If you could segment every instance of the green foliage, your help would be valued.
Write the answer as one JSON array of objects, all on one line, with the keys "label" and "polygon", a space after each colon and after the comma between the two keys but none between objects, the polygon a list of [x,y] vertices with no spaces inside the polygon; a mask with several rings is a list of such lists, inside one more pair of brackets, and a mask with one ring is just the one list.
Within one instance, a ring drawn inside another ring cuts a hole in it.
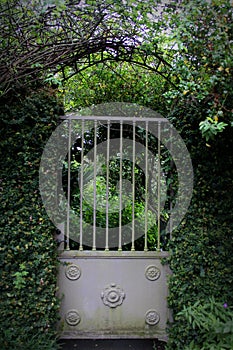
[{"label": "green foliage", "polygon": [[47,350],[56,349],[55,341],[56,337],[55,324],[58,318],[59,303],[56,296],[57,270],[56,258],[57,254],[53,236],[54,228],[47,217],[40,197],[38,179],[40,159],[45,143],[56,125],[57,117],[60,112],[60,108],[52,90],[42,91],[28,93],[23,96],[9,96],[6,100],[2,99],[0,105],[0,116],[1,122],[0,135],[1,139],[0,152],[1,173],[0,177],[1,185],[1,203],[0,222],[1,226],[0,249],[1,270],[0,275],[0,310],[1,314],[0,337],[0,346],[2,350],[26,349]]},{"label": "green foliage", "polygon": [[[0,29],[1,47],[0,64],[1,71],[0,82],[0,92],[4,94],[13,89],[28,86],[33,82],[48,82],[55,84],[50,74],[60,71],[64,72],[64,67],[76,67],[79,71],[79,65],[88,60],[91,54],[100,53],[100,55],[107,52],[114,61],[122,50],[121,58],[130,57],[130,53],[143,42],[145,56],[154,51],[151,46],[146,43],[152,41],[157,43],[156,37],[160,29],[158,18],[157,7],[161,0],[151,0],[146,2],[142,0],[133,1],[129,0],[122,1],[118,0],[91,0],[79,1],[63,0],[39,1],[5,0],[0,2],[0,14],[1,18]],[[153,21],[148,20],[151,13],[158,20]],[[100,57],[100,62],[104,61]]]},{"label": "green foliage", "polygon": [[114,101],[136,103],[144,106],[151,107],[155,110],[164,114],[166,110],[165,98],[161,97],[162,93],[165,93],[168,86],[168,84],[165,80],[154,73],[146,70],[141,67],[135,66],[126,62],[110,62],[106,64],[102,63],[95,66],[95,68],[91,67],[87,69],[80,75],[75,75],[68,80],[60,90],[60,94],[64,97],[64,104],[66,111],[80,110],[93,104],[97,104]]},{"label": "green foliage", "polygon": [[[192,201],[188,213],[179,228],[174,232],[170,245],[171,256],[169,260],[170,266],[173,272],[169,282],[169,304],[173,311],[174,322],[171,326],[170,333],[169,349],[178,349],[183,348],[195,338],[197,332],[185,321],[177,316],[183,308],[192,305],[198,300],[206,300],[209,296],[213,296],[223,305],[226,301],[229,306],[233,306],[233,278],[233,260],[232,253],[233,243],[232,239],[233,221],[231,206],[232,201],[233,181],[232,129],[223,132],[211,147],[207,148],[204,141],[198,133],[194,114],[192,118],[188,113],[183,119],[184,124],[180,124],[180,113],[175,119],[175,112],[172,119],[183,128],[182,136],[190,148],[194,170],[194,177],[195,183]],[[185,122],[189,124],[189,132],[186,131]]]},{"label": "green foliage", "polygon": [[223,122],[218,122],[217,120],[213,120],[213,119],[209,117],[204,121],[200,122],[200,128],[202,135],[206,140],[207,141],[209,141],[209,139],[214,139],[215,135],[219,134],[218,133],[223,131],[224,129],[228,124],[227,124]]},{"label": "green foliage", "polygon": [[174,322],[170,328],[169,350],[182,349],[196,337],[196,331],[184,320],[176,316],[183,308],[194,304],[198,300],[206,300],[209,296],[213,296],[223,305],[226,301],[229,306],[233,306],[233,278],[233,259],[232,254],[233,242],[232,238],[233,226],[232,200],[233,186],[233,160],[232,149],[233,129],[226,127],[214,140],[210,139],[208,148],[198,129],[199,125],[199,117],[202,112],[202,104],[178,104],[171,111],[170,115],[172,121],[181,134],[190,152],[194,170],[194,188],[192,201],[188,212],[179,228],[174,232],[170,245],[171,256],[169,260],[170,266],[173,272],[169,282],[169,304],[173,311]]},{"label": "green foliage", "polygon": [[[233,260],[232,255],[233,243],[232,239],[233,225],[232,207],[233,179],[233,170],[232,141],[233,137],[232,122],[232,70],[233,64],[231,51],[232,33],[232,8],[229,1],[186,1],[182,2],[181,10],[171,13],[169,17],[172,28],[171,40],[176,43],[173,59],[171,63],[176,76],[177,89],[170,89],[164,94],[169,108],[169,118],[180,133],[187,146],[191,156],[194,170],[194,188],[192,201],[188,212],[182,223],[173,235],[170,245],[171,256],[169,262],[173,273],[169,281],[169,304],[173,312],[174,321],[169,330],[169,338],[168,349],[192,349],[201,344],[197,340],[202,330],[194,328],[179,314],[183,308],[189,308],[199,300],[207,300],[209,296],[215,297],[217,303],[222,305],[226,302],[231,308],[233,304]],[[206,341],[206,349],[219,349]]]},{"label": "green foliage", "polygon": [[218,350],[233,349],[233,308],[228,307],[227,303],[221,304],[223,303],[218,302],[213,298],[209,298],[203,301],[198,300],[195,304],[183,308],[182,311],[177,314],[177,321],[182,321],[183,320],[189,324],[192,328],[196,334],[195,338],[190,343],[186,345],[184,349],[189,350]]},{"label": "green foliage", "polygon": [[[122,32],[118,32],[120,26],[125,29],[123,37],[131,38],[133,43],[143,42],[145,55],[153,51],[156,44],[171,64],[172,81],[178,88],[173,88],[153,74],[126,63],[99,64],[70,79],[62,89],[61,93],[65,92],[66,110],[79,109],[102,102],[119,101],[133,102],[153,108],[169,118],[182,136],[192,157],[195,179],[193,197],[190,209],[179,228],[174,232],[170,245],[169,263],[173,273],[169,281],[169,304],[173,311],[174,321],[170,328],[168,349],[196,349],[204,346],[210,334],[214,337],[213,349],[217,349],[216,337],[232,337],[231,319],[224,312],[226,323],[218,334],[213,327],[209,321],[218,322],[216,312],[226,302],[232,309],[233,301],[233,259],[232,222],[233,165],[232,102],[233,95],[232,74],[232,8],[230,0],[196,0],[191,2],[184,0],[180,6],[181,10],[176,11],[176,2],[172,2],[162,17],[163,23],[152,20],[158,4],[143,1],[133,2],[129,0],[124,8],[122,1],[113,1],[116,7],[104,6],[93,12],[96,2],[89,1],[85,13],[76,8],[75,17],[82,15],[75,26],[59,14],[65,10],[62,1],[52,3],[60,5],[48,10],[46,6],[36,21],[31,15],[37,2],[32,2],[27,11],[33,19],[32,31],[28,31],[31,21],[26,25],[27,36],[21,35],[10,26],[9,17],[3,17],[2,27],[3,31],[11,29],[12,36],[2,42],[7,75],[1,75],[4,82],[3,90],[21,74],[37,79],[45,69],[47,83],[59,85],[59,78],[51,73],[57,70],[57,55],[64,58],[63,64],[74,63],[73,51],[66,48],[74,48],[78,60],[97,47],[88,45],[104,33],[103,38],[122,39]],[[54,242],[51,236],[52,227],[44,211],[38,191],[38,167],[43,146],[55,126],[54,115],[58,113],[56,100],[40,92],[28,96],[22,88],[20,97],[1,102],[1,188],[2,208],[0,219],[2,229],[1,240],[1,349],[7,349],[51,346],[49,335],[54,336],[53,326],[56,321],[58,308],[57,300],[54,294],[56,289],[56,256]],[[47,28],[46,20],[39,21],[51,14],[55,26]],[[157,28],[167,29],[170,24],[171,29],[167,38],[165,32],[159,37]],[[35,44],[29,47],[25,39],[31,33]],[[45,61],[51,46],[59,49],[49,56],[51,62]],[[103,179],[99,179],[100,196],[105,186]],[[217,302],[208,302],[209,296],[214,296]],[[64,68],[71,74],[76,73],[73,68]],[[73,45],[63,46],[64,38]],[[102,42],[96,41],[99,46],[101,59]],[[96,22],[90,22],[94,12]],[[60,22],[67,29],[62,32]],[[84,48],[80,43],[80,37],[85,43]],[[138,35],[145,24],[142,36]],[[18,9],[13,6],[13,16]],[[116,199],[113,186],[112,198]],[[104,5],[113,5],[110,0]],[[5,0],[3,4],[14,3]],[[217,310],[211,311],[212,304]],[[26,45],[21,45],[20,37]],[[10,51],[5,51],[7,44]],[[32,49],[33,55],[27,53]],[[17,20],[10,22],[18,24]]]},{"label": "green foliage", "polygon": [[[97,205],[96,224],[100,227],[106,227],[106,180],[104,176],[97,176],[95,185],[96,187],[96,201]],[[119,211],[120,203],[119,188],[113,185],[109,185],[109,192],[108,205],[110,210],[108,220],[108,227],[118,227],[119,223]],[[85,231],[86,224],[93,224],[93,201],[94,181],[90,180],[83,188],[83,198],[85,199],[83,202],[83,230]],[[129,224],[132,220],[132,192],[130,193],[129,189],[124,188],[124,184],[123,183],[122,200],[122,213],[121,222],[122,226]],[[148,232],[148,250],[155,250],[157,242],[157,228],[156,215],[150,210],[148,210],[147,215],[148,224],[151,228]],[[141,222],[138,222],[137,230],[144,231],[145,223],[145,204],[143,200],[136,199],[134,206],[134,215],[135,219],[139,218]],[[80,194],[78,190],[73,199],[72,207],[78,213],[80,212],[79,203]],[[136,250],[144,250],[144,237],[136,242]],[[90,234],[87,229],[85,235]],[[129,247],[127,246],[122,249],[129,249]],[[123,246],[125,243],[123,240]],[[139,188],[137,188],[138,192]]]},{"label": "green foliage", "polygon": [[25,278],[28,274],[29,272],[25,270],[25,265],[26,264],[22,263],[20,265],[20,271],[17,272],[13,274],[14,279],[13,283],[16,289],[22,289],[26,284],[26,278]]},{"label": "green foliage", "polygon": [[60,347],[57,343],[55,336],[50,334],[39,332],[32,335],[23,329],[23,325],[21,325],[22,331],[22,335],[21,333],[20,337],[16,337],[14,328],[3,329],[2,332],[3,338],[1,339],[1,343],[2,349],[6,350],[10,349],[13,350],[17,350],[21,349],[26,350],[33,350],[31,349],[40,350],[55,350],[60,349]]},{"label": "green foliage", "polygon": [[198,112],[196,116],[198,124],[200,123],[200,130],[205,139],[214,141],[217,135],[222,132],[226,126],[230,127],[232,124],[233,113],[232,112],[232,98],[233,94],[232,75],[233,66],[232,51],[233,29],[233,15],[232,4],[228,1],[224,0],[216,1],[196,0],[191,2],[187,1],[183,1],[179,11],[173,13],[170,17],[170,24],[172,28],[171,40],[176,44],[172,63],[172,68],[175,73],[174,79],[178,88],[166,92],[167,101],[173,108],[177,106],[181,106],[186,110],[189,106],[194,111]]}]

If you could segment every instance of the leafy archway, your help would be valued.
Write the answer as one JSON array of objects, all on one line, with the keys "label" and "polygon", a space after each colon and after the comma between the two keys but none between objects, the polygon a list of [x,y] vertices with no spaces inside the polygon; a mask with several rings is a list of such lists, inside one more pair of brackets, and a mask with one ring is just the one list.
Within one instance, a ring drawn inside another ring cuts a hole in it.
[{"label": "leafy archway", "polygon": [[[161,30],[160,18],[162,7],[158,7],[160,1],[144,4],[142,0],[135,3],[109,0],[104,2],[99,0],[95,1],[90,0],[84,1],[64,1],[60,0],[40,1],[6,0],[0,3],[1,22],[0,27],[0,36],[2,40],[2,53],[0,57],[0,69],[2,73],[0,79],[2,95],[15,88],[22,88],[34,82],[44,82],[57,72],[62,72],[63,78],[68,79],[70,75],[65,68],[71,66],[73,75],[86,68],[107,61],[125,61],[142,66],[158,73],[166,79],[170,80],[171,67],[160,46],[158,36]],[[153,21],[148,17],[152,13]]]}]

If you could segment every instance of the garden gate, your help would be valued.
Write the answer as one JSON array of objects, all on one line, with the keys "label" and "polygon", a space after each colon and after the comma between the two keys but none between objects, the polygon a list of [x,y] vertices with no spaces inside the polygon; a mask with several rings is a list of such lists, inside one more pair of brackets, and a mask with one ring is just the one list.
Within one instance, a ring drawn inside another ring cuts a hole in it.
[{"label": "garden gate", "polygon": [[169,186],[164,171],[164,166],[167,162],[166,150],[161,141],[161,131],[167,128],[167,119],[151,116],[84,116],[70,115],[63,119],[67,149],[63,167],[63,189],[66,193],[67,203],[66,218],[57,237],[60,241],[59,250],[59,295],[61,299],[61,319],[59,323],[62,338],[151,338],[166,339],[166,330],[169,313],[167,305],[168,290],[167,286],[168,266],[161,261],[169,254],[164,250],[166,238],[163,227],[168,215],[171,203],[167,201]]}]

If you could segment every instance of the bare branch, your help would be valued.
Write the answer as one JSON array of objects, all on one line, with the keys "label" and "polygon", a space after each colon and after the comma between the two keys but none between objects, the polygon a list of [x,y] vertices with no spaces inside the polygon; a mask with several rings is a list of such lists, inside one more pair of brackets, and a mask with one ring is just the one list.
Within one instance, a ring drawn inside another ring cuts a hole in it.
[{"label": "bare branch", "polygon": [[[94,6],[92,1],[66,1],[65,5],[60,8],[54,5],[45,7],[36,5],[37,2],[28,3],[23,0],[5,0],[0,5],[0,13],[2,20],[0,24],[1,51],[0,60],[0,83],[2,91],[8,91],[10,86],[20,85],[24,86],[34,80],[43,80],[48,72],[55,73],[66,66],[73,66],[76,62],[76,72],[83,70],[83,60],[89,59],[90,65],[95,64],[92,55],[96,53],[101,53],[102,60],[123,60],[141,65],[158,72],[166,78],[166,74],[158,69],[161,62],[168,67],[167,62],[163,59],[162,54],[156,52],[150,53],[140,52],[141,39],[139,35],[140,29],[133,20],[122,15],[113,7],[113,3],[96,0]],[[28,79],[31,75],[32,79]]]}]

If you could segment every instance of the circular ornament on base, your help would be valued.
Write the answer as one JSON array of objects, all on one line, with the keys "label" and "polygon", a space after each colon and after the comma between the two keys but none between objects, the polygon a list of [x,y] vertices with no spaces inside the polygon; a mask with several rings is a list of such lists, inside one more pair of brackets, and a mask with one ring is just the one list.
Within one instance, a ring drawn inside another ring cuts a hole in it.
[{"label": "circular ornament on base", "polygon": [[160,317],[156,310],[148,310],[145,316],[145,320],[148,325],[153,326],[159,323],[160,319]]},{"label": "circular ornament on base", "polygon": [[70,310],[66,313],[65,318],[65,319],[68,325],[72,326],[76,326],[81,320],[81,318],[77,310]]},{"label": "circular ornament on base", "polygon": [[81,275],[81,271],[79,267],[75,264],[71,264],[67,266],[65,270],[65,274],[67,278],[73,281],[74,280],[75,280],[79,279]]}]

